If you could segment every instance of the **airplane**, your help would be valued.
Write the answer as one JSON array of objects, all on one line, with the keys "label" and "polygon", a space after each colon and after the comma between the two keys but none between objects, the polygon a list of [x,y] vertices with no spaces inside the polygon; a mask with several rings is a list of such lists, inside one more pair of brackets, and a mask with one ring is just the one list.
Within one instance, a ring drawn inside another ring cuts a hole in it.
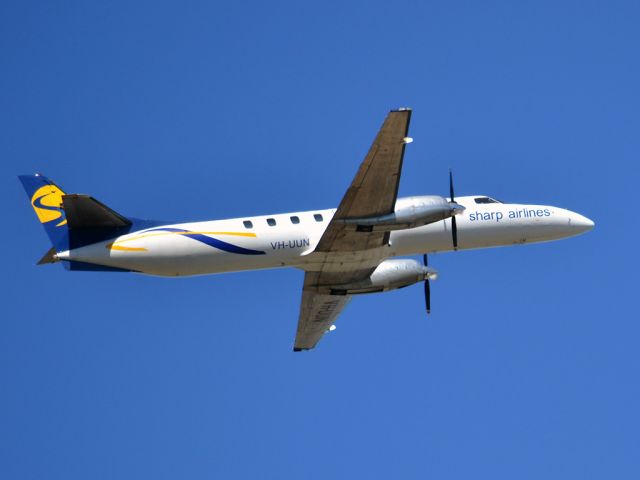
[{"label": "airplane", "polygon": [[[106,271],[129,272],[160,276],[185,276],[293,266],[305,272],[299,317],[293,351],[313,349],[326,332],[333,330],[336,319],[353,296],[388,291],[424,282],[427,314],[431,309],[430,280],[437,279],[438,272],[429,266],[427,254],[442,252],[551,241],[581,234],[593,228],[594,222],[576,212],[553,206],[504,203],[486,195],[455,197],[452,174],[449,170],[449,197],[426,195],[397,198],[405,148],[413,141],[408,135],[412,109],[402,108],[389,112],[351,184],[337,208],[245,217],[211,221],[168,224],[121,215],[89,195],[66,193],[42,174],[19,176],[38,218],[53,245],[37,264],[61,262],[70,271]],[[411,258],[396,258],[421,254],[423,262]]]}]

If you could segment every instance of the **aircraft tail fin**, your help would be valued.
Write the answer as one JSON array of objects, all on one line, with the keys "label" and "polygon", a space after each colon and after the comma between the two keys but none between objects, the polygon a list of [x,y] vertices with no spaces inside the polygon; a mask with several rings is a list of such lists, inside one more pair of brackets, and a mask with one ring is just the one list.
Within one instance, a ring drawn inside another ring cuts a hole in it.
[{"label": "aircraft tail fin", "polygon": [[80,194],[67,194],[52,181],[43,175],[37,174],[19,176],[39,220],[42,224],[54,247],[46,253],[38,264],[56,262],[54,253],[80,247],[111,238],[121,234],[132,225],[132,221],[114,211],[91,196]]},{"label": "aircraft tail fin", "polygon": [[39,221],[43,226],[53,246],[57,250],[63,248],[68,239],[67,219],[63,205],[63,197],[65,194],[55,183],[43,175],[37,174],[33,175],[21,175],[19,178],[26,192]]}]

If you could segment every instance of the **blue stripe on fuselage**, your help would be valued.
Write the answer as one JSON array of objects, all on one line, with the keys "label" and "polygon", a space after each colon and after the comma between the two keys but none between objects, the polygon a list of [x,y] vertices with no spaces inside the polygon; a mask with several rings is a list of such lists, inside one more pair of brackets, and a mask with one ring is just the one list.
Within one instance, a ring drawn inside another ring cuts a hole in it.
[{"label": "blue stripe on fuselage", "polygon": [[188,237],[212,247],[231,253],[247,255],[263,255],[267,252],[248,249],[222,241],[212,237],[198,233],[190,232],[187,230],[175,228],[156,228],[151,230],[148,230],[144,233],[149,232],[164,231],[181,233]]}]

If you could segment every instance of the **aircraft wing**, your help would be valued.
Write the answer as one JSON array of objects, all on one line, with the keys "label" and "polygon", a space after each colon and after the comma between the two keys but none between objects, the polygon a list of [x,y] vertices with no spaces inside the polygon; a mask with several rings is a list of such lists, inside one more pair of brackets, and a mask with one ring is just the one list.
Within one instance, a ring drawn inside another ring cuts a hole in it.
[{"label": "aircraft wing", "polygon": [[306,350],[314,348],[325,332],[327,332],[351,298],[351,295],[333,295],[321,293],[317,289],[318,278],[321,274],[317,272],[306,272],[305,277],[299,319],[294,347],[294,351]]},{"label": "aircraft wing", "polygon": [[397,196],[404,153],[411,115],[411,109],[390,111],[351,184],[315,250],[321,252],[350,252],[370,249],[385,245],[387,238],[386,232],[367,233],[354,231],[341,221],[350,218],[370,217],[393,213]]},{"label": "aircraft wing", "polygon": [[410,109],[400,109],[389,113],[338,208],[314,251],[322,254],[323,262],[318,271],[308,271],[305,276],[302,299],[294,351],[298,351],[313,348],[337,318],[350,299],[350,295],[331,295],[327,286],[346,284],[367,278],[372,273],[383,258],[382,248],[388,243],[389,232],[356,231],[353,227],[345,224],[344,219],[378,216],[392,213],[395,207],[411,113]]}]

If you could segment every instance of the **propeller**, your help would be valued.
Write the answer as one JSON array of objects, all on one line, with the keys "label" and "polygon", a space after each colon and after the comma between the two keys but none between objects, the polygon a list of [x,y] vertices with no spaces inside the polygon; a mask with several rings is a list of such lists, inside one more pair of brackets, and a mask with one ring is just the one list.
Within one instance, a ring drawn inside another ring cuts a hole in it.
[{"label": "propeller", "polygon": [[[457,225],[456,221],[455,212],[451,217],[452,237],[454,250],[458,249]],[[455,202],[453,180],[452,171],[450,168],[449,173],[449,181],[450,199],[450,203],[457,205]]]},{"label": "propeller", "polygon": [[[428,273],[425,277],[424,283],[424,287],[426,307],[427,314],[431,314],[430,284],[429,277],[429,276]],[[425,267],[428,267],[428,259],[427,254],[423,254],[423,262]]]},{"label": "propeller", "polygon": [[[452,209],[451,222],[452,238],[454,250],[458,250],[458,241],[457,230],[456,215],[464,210],[464,207],[456,203],[454,191],[452,170],[450,168],[449,173],[449,182],[450,204]],[[430,278],[437,279],[437,272],[428,270],[428,258],[427,254],[423,254],[423,263],[425,267],[424,291],[425,295],[426,310],[427,314],[431,314],[431,303]]]}]

